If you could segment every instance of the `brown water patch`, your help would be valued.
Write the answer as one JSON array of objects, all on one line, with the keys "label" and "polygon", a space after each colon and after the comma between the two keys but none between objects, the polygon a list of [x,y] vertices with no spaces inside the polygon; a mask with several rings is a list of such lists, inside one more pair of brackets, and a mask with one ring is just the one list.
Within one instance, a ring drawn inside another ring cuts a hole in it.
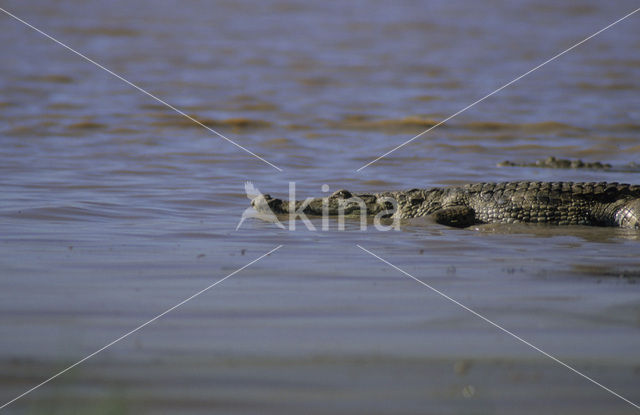
[{"label": "brown water patch", "polygon": [[76,123],[75,123],[68,125],[67,126],[68,129],[76,130],[85,129],[99,129],[107,127],[105,124],[103,124],[91,121],[84,121]]},{"label": "brown water patch", "polygon": [[261,102],[259,103],[253,103],[241,104],[233,109],[240,111],[276,111],[279,107],[275,104],[267,102]]},{"label": "brown water patch", "polygon": [[[271,123],[262,120],[245,118],[243,117],[230,118],[222,120],[218,120],[202,117],[195,115],[189,115],[198,122],[207,127],[213,128],[218,127],[229,127],[237,129],[254,128],[266,128],[271,126]],[[153,114],[157,118],[162,118],[167,120],[151,122],[149,125],[163,127],[177,127],[181,128],[188,127],[201,127],[199,124],[188,118],[174,114]]]},{"label": "brown water patch", "polygon": [[520,129],[530,132],[544,132],[567,131],[585,131],[585,129],[564,123],[552,121],[544,121],[546,122],[528,123],[520,124]]},{"label": "brown water patch", "polygon": [[305,56],[304,58],[292,60],[287,66],[289,68],[293,71],[302,72],[308,72],[318,68],[322,63],[316,60],[311,57]]},{"label": "brown water patch", "polygon": [[[384,32],[391,34],[396,33],[401,33],[409,30],[412,31],[418,31],[426,33],[432,33],[441,28],[441,25],[433,21],[406,21],[402,22],[392,22],[385,24],[383,28]],[[377,23],[374,27],[378,28]]]},{"label": "brown water patch", "polygon": [[[570,151],[555,152],[556,156],[566,157],[570,157],[585,158],[596,160],[609,160],[619,155],[620,149],[614,146],[608,146],[605,144],[601,145],[583,149],[579,148],[575,148]],[[537,153],[535,156],[538,157]]]},{"label": "brown water patch", "polygon": [[495,149],[486,147],[486,146],[474,144],[462,145],[456,145],[441,143],[433,145],[437,148],[445,149],[453,151],[459,153],[473,153],[475,152],[484,154],[487,153],[491,153],[495,152]]},{"label": "brown water patch", "polygon": [[278,109],[279,107],[276,103],[264,100],[250,95],[245,94],[241,94],[233,97],[229,102],[230,103],[229,107],[234,110],[243,111],[273,111]]},{"label": "brown water patch", "polygon": [[298,82],[303,85],[308,86],[326,86],[335,82],[333,79],[326,77],[310,77],[306,78],[301,78],[297,79]]},{"label": "brown water patch", "polygon": [[[326,138],[330,136],[329,135],[321,133],[305,133],[304,136],[305,138],[310,139]],[[332,135],[332,137],[335,137],[335,135]]]},{"label": "brown water patch", "polygon": [[465,134],[452,134],[448,135],[448,139],[452,141],[477,141],[481,140],[485,142],[493,141],[494,142],[507,142],[516,140],[520,141],[524,140],[533,141],[537,141],[540,139],[536,137],[523,137],[519,135],[512,132],[497,132],[491,133],[487,132],[481,136],[479,132],[475,132],[471,135]]},{"label": "brown water patch", "polygon": [[595,127],[601,130],[608,131],[631,131],[635,132],[640,131],[640,124],[630,123],[615,123],[617,124],[605,125],[596,125]]},{"label": "brown water patch", "polygon": [[289,124],[285,127],[288,129],[293,130],[307,130],[311,128],[311,127],[307,125],[297,124]]},{"label": "brown water patch", "polygon": [[47,92],[42,88],[37,85],[33,85],[25,86],[21,84],[15,84],[11,83],[5,87],[3,91],[6,94],[11,94],[17,96],[26,95],[43,100],[47,100],[49,97]]},{"label": "brown water patch", "polygon": [[513,125],[501,122],[492,122],[488,121],[486,122],[473,122],[467,123],[463,125],[465,128],[473,130],[486,131],[493,131],[508,130],[513,129]]},{"label": "brown water patch", "polygon": [[543,4],[535,3],[535,12],[539,12],[542,11],[552,13],[556,15],[560,15],[579,16],[593,14],[598,12],[599,10],[596,6],[585,4],[567,4],[559,2],[560,3],[555,3]]},{"label": "brown water patch", "polygon": [[50,129],[58,125],[58,123],[51,121],[44,121],[33,125],[23,125],[17,126],[8,130],[4,132],[5,135],[10,136],[22,137],[27,136],[40,136],[49,132]]},{"label": "brown water patch", "polygon": [[376,179],[372,179],[374,180],[366,180],[361,182],[362,185],[375,187],[382,188],[386,188],[393,185],[393,183],[387,181]]},{"label": "brown water patch", "polygon": [[637,86],[633,84],[629,83],[616,83],[602,84],[598,84],[587,82],[582,82],[575,84],[578,88],[586,90],[633,90],[637,88]]},{"label": "brown water patch", "polygon": [[163,174],[174,174],[177,169],[173,167],[168,171],[163,167],[159,167],[159,165],[145,165],[138,169],[118,169],[110,171],[111,175],[112,174],[127,176],[155,176]]},{"label": "brown water patch", "polygon": [[412,98],[412,100],[425,102],[437,100],[442,99],[438,96],[428,95],[422,95]]},{"label": "brown water patch", "polygon": [[22,137],[34,135],[38,133],[38,131],[36,128],[24,126],[18,126],[5,131],[4,131],[3,135],[14,137]]},{"label": "brown water patch", "polygon": [[626,68],[635,68],[640,67],[640,59],[636,59],[612,58],[593,58],[585,61],[586,64],[595,66],[596,65],[602,66],[608,68],[614,67],[614,66]]},{"label": "brown water patch", "polygon": [[199,154],[191,157],[188,161],[189,164],[193,165],[197,164],[202,165],[210,165],[224,163],[226,160],[219,158],[215,158],[219,155],[207,155]]},{"label": "brown water patch", "polygon": [[298,147],[295,142],[288,138],[282,137],[278,138],[275,138],[263,141],[260,144],[261,146],[271,148],[294,148]]},{"label": "brown water patch", "polygon": [[354,122],[367,121],[371,120],[371,116],[364,114],[348,114],[343,117],[343,121]]},{"label": "brown water patch", "polygon": [[445,80],[437,82],[430,82],[422,83],[421,86],[426,89],[435,88],[439,88],[453,90],[458,90],[462,88],[462,84],[456,80]]},{"label": "brown water patch", "polygon": [[517,151],[540,150],[548,153],[550,152],[555,154],[562,153],[569,153],[576,148],[573,146],[556,146],[552,147],[542,144],[535,144],[524,144],[508,146],[500,146],[499,149],[501,150],[518,152]]},{"label": "brown water patch", "polygon": [[97,36],[120,37],[132,37],[137,36],[141,33],[134,29],[126,28],[122,27],[118,28],[116,27],[86,27],[82,28],[78,27],[68,27],[63,29],[65,33],[71,34],[75,34],[85,36]]},{"label": "brown water patch", "polygon": [[239,117],[240,118],[231,118],[224,120],[218,122],[219,125],[227,126],[231,126],[237,128],[255,128],[268,127],[272,124],[266,121],[251,119]]},{"label": "brown water patch", "polygon": [[108,132],[115,134],[120,134],[124,135],[133,134],[138,134],[142,133],[142,131],[130,128],[123,127],[120,127],[112,129]]},{"label": "brown water patch", "polygon": [[377,130],[393,130],[400,131],[424,129],[431,128],[439,122],[437,121],[416,116],[411,116],[399,119],[370,120],[366,115],[350,115],[345,117],[340,121],[329,121],[328,125],[333,128],[364,130],[374,129]]},{"label": "brown water patch", "polygon": [[255,101],[257,98],[255,96],[247,94],[237,94],[239,95],[235,95],[232,99],[232,101],[237,102],[248,102]]},{"label": "brown water patch", "polygon": [[[246,65],[255,66],[268,66],[270,63],[270,59],[266,58],[258,57],[251,57],[246,59],[242,62]],[[223,52],[227,55],[233,55],[237,53],[237,51],[233,49],[227,49]]]},{"label": "brown water patch", "polygon": [[585,131],[584,129],[563,123],[552,121],[548,121],[533,123],[520,123],[522,124],[489,121],[481,121],[479,122],[472,122],[461,125],[465,128],[478,131],[505,131],[509,130],[514,131],[524,131],[536,133],[546,133],[564,131]]},{"label": "brown water patch", "polygon": [[35,82],[58,83],[68,84],[74,82],[73,78],[66,75],[58,75],[52,74],[50,75],[31,76],[26,78],[27,80]]},{"label": "brown water patch", "polygon": [[65,103],[61,102],[59,103],[52,103],[47,105],[47,109],[54,110],[73,110],[82,108],[82,106],[80,105],[69,103]]},{"label": "brown water patch", "polygon": [[637,146],[633,146],[625,148],[624,151],[626,153],[640,153],[640,145],[635,145]]},{"label": "brown water patch", "polygon": [[[39,119],[49,119],[60,120],[64,120],[68,118],[68,114],[49,112],[45,113],[43,113],[38,116]],[[26,116],[25,120],[30,120],[30,118]]]},{"label": "brown water patch", "polygon": [[572,15],[585,15],[597,13],[600,10],[596,6],[584,4],[575,4],[573,5],[567,5],[565,10]]},{"label": "brown water patch", "polygon": [[215,157],[219,155],[216,153],[199,152],[187,151],[171,151],[159,156],[160,158],[164,157],[168,158],[173,157],[177,157],[181,158],[184,157],[188,158],[193,157]]}]

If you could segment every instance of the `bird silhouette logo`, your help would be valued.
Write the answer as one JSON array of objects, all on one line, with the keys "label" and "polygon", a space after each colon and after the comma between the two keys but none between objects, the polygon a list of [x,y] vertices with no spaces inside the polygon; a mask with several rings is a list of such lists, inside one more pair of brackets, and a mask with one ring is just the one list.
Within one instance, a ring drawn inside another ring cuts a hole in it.
[{"label": "bird silhouette logo", "polygon": [[279,220],[270,208],[262,194],[257,187],[255,187],[251,181],[246,181],[244,186],[247,198],[254,203],[255,209],[252,207],[245,209],[236,228],[236,232],[247,218],[258,218],[265,221],[273,223],[281,229],[286,229],[284,225]]}]

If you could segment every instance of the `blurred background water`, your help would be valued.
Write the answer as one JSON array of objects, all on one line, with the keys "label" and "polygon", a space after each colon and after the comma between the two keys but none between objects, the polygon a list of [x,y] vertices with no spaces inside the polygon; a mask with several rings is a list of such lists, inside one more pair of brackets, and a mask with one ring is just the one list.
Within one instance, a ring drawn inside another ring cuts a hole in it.
[{"label": "blurred background water", "polygon": [[284,248],[5,409],[9,413],[467,413],[631,413],[633,407],[421,286],[355,247],[359,243],[630,399],[640,402],[640,270],[638,233],[616,229],[483,226],[461,230],[418,222],[404,224],[400,232],[359,231],[358,223],[349,223],[346,231],[308,232],[300,222],[295,233],[253,219],[234,230],[247,203],[243,182],[250,180],[263,192],[286,197],[289,181],[296,181],[298,197],[320,196],[322,184],[354,191],[379,191],[483,181],[550,180],[640,182],[636,172],[496,167],[501,160],[531,161],[552,156],[623,165],[637,160],[640,152],[640,15],[633,16],[366,169],[356,169],[633,10],[638,2],[470,1],[168,1],[5,1],[1,6],[280,167],[280,173],[6,15],[0,14],[0,394],[3,403],[278,245]]}]

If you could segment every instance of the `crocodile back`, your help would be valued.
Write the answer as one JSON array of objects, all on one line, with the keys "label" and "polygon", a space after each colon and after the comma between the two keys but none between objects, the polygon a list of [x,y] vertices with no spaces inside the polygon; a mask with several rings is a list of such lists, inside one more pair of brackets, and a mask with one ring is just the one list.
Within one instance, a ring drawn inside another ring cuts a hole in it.
[{"label": "crocodile back", "polygon": [[487,222],[515,223],[522,222],[567,225],[615,225],[615,214],[618,209],[630,200],[640,198],[640,186],[627,184],[600,182],[523,182],[483,183],[471,184],[460,187],[459,191],[467,197],[468,203],[476,212],[476,217],[479,222]]}]

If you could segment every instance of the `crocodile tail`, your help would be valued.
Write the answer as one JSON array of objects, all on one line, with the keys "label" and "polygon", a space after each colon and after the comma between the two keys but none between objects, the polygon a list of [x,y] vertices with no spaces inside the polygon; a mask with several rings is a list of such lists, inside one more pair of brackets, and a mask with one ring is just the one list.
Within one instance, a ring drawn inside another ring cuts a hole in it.
[{"label": "crocodile tail", "polygon": [[634,199],[624,204],[616,213],[615,218],[620,227],[625,228],[640,229],[640,199]]}]

